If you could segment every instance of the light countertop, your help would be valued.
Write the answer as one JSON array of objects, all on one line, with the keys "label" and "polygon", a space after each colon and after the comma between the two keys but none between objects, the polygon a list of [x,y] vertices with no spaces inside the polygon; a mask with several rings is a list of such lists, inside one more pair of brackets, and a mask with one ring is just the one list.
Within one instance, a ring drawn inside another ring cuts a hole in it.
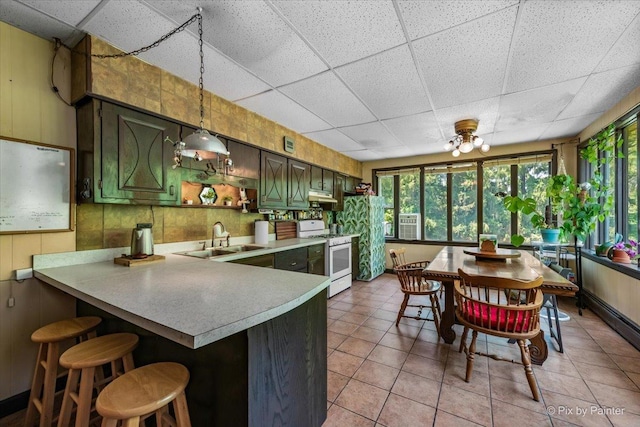
[{"label": "light countertop", "polygon": [[[269,242],[264,249],[217,257],[209,260],[167,253],[165,261],[133,267],[114,264],[113,257],[121,255],[122,248],[110,250],[72,252],[61,254],[34,256],[35,277],[75,297],[136,325],[191,348],[198,348],[276,317],[299,306],[327,288],[330,282],[328,277],[217,261],[232,260],[323,243],[325,239],[289,239]],[[163,249],[175,251],[196,249],[172,244]],[[156,255],[163,252],[162,245],[156,245]]]}]

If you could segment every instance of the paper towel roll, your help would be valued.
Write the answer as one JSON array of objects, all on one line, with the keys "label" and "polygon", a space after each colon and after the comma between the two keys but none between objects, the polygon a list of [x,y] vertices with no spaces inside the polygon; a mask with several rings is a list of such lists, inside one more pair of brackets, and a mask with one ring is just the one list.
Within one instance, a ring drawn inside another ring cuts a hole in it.
[{"label": "paper towel roll", "polygon": [[268,231],[269,221],[255,221],[255,244],[268,244]]}]

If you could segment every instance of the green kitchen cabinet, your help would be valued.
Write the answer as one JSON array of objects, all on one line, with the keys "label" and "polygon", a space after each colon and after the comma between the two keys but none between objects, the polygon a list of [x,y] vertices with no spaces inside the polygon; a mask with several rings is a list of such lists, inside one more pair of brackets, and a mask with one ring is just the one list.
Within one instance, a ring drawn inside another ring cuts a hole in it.
[{"label": "green kitchen cabinet", "polygon": [[168,137],[175,142],[180,137],[180,126],[169,121],[108,102],[93,99],[77,108],[78,140],[78,201],[102,203],[163,205],[180,205],[180,171],[173,169],[174,147],[164,139]]},{"label": "green kitchen cabinet", "polygon": [[263,267],[270,268],[275,268],[274,259],[274,254],[265,254],[262,255],[234,260],[228,262],[233,263]]},{"label": "green kitchen cabinet", "polygon": [[284,209],[305,209],[309,207],[308,196],[309,165],[295,160],[262,150],[261,157],[260,190],[259,203],[259,207],[263,208]]},{"label": "green kitchen cabinet", "polygon": [[308,273],[312,274],[321,275],[325,275],[325,244],[319,244],[308,247],[307,264]]},{"label": "green kitchen cabinet", "polygon": [[284,270],[307,273],[307,265],[308,253],[306,247],[292,249],[275,253],[275,269]]}]

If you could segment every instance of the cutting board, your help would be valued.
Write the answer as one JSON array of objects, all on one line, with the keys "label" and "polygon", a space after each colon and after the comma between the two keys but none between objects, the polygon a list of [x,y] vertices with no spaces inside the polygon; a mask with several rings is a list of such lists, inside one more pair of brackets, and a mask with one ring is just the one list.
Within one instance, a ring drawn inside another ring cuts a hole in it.
[{"label": "cutting board", "polygon": [[147,265],[153,263],[160,262],[165,260],[165,256],[161,255],[151,255],[146,258],[140,259],[135,259],[124,256],[118,258],[114,258],[114,263],[117,264],[131,267],[143,265]]},{"label": "cutting board", "polygon": [[279,221],[275,223],[276,240],[281,240],[295,238],[297,237],[297,223],[294,221]]}]

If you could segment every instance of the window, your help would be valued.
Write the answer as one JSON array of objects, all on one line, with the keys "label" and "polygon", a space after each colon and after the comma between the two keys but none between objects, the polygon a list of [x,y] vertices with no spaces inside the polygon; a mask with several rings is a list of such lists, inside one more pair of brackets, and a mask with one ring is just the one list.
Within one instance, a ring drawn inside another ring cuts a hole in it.
[{"label": "window", "polygon": [[631,238],[637,241],[639,236],[638,223],[638,147],[637,127],[638,123],[637,120],[622,129],[623,143],[626,149],[627,171],[626,185],[627,189],[626,194],[627,198],[626,209],[627,214],[624,234],[626,238]]},{"label": "window", "polygon": [[[519,220],[503,207],[503,198],[506,194],[537,198],[542,206],[546,204],[545,191],[545,178],[549,176],[551,169],[552,153],[548,151],[530,155],[494,157],[480,162],[455,162],[444,164],[423,165],[421,170],[416,168],[376,171],[379,194],[386,197],[385,223],[394,225],[398,214],[420,213],[424,240],[443,242],[476,242],[480,233],[496,233],[503,244],[510,242],[511,234],[517,231],[525,236],[528,242],[541,239],[528,220]],[[386,237],[396,237],[395,227],[387,228]]]},{"label": "window", "polygon": [[378,188],[379,190],[378,194],[384,197],[385,206],[384,215],[384,223],[385,237],[393,237],[395,233],[394,220],[395,216],[394,190],[394,175],[378,176]]}]

